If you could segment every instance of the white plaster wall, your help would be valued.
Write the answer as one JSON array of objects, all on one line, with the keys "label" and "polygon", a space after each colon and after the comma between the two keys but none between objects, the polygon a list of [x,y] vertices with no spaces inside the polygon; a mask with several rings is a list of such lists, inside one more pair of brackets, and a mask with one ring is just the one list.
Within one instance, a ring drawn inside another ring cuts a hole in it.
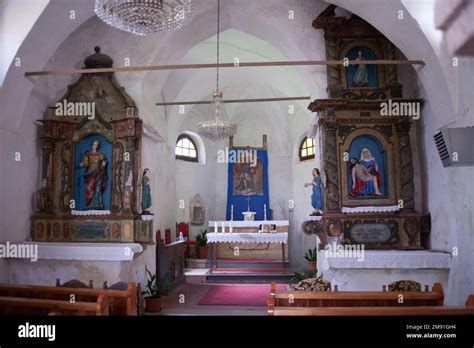
[{"label": "white plaster wall", "polygon": [[0,51],[0,87],[1,87],[7,71],[18,49],[37,19],[50,0],[0,0],[0,47],[2,48]]},{"label": "white plaster wall", "polygon": [[[0,128],[0,160],[3,165],[0,180],[0,240],[25,240],[29,233],[29,218],[33,210],[32,196],[38,187],[39,159],[34,120],[42,117],[42,111],[64,93],[67,83],[72,81],[73,77],[24,78],[23,73],[29,70],[64,67],[81,67],[84,57],[91,53],[93,45],[98,44],[115,59],[115,66],[123,66],[124,58],[129,57],[132,65],[153,64],[172,64],[180,61],[192,47],[215,35],[215,27],[208,25],[215,22],[215,1],[203,0],[196,4],[196,15],[192,24],[182,30],[156,37],[141,38],[109,28],[93,16],[93,0],[67,1],[51,0],[16,54],[22,57],[22,68],[10,68],[0,92],[1,107]],[[473,253],[474,237],[472,217],[473,188],[472,184],[473,168],[442,168],[432,138],[434,132],[444,125],[464,126],[473,124],[471,91],[472,59],[463,59],[457,68],[452,67],[451,58],[443,49],[434,49],[416,19],[407,14],[402,24],[397,18],[397,11],[406,8],[400,0],[361,0],[356,2],[345,0],[330,0],[368,21],[385,35],[410,59],[423,59],[427,66],[415,69],[420,86],[418,95],[427,100],[418,132],[423,140],[419,143],[420,172],[424,186],[422,206],[433,215],[432,247],[450,251],[455,246],[459,247],[459,256],[454,258],[447,295],[449,304],[461,304],[468,293],[474,293],[474,278],[471,271],[474,266]],[[152,168],[153,211],[156,215],[155,228],[173,227],[179,215],[173,203],[177,197],[173,148],[176,137],[180,130],[187,130],[182,125],[186,115],[180,117],[170,108],[157,108],[153,103],[162,100],[204,99],[210,92],[206,84],[212,85],[212,81],[196,79],[193,85],[187,84],[195,73],[184,76],[161,73],[116,74],[120,84],[124,86],[137,103],[144,122],[157,130],[167,141],[163,145],[144,139],[142,166]],[[262,39],[279,49],[284,57],[291,59],[325,59],[322,31],[315,31],[311,26],[312,21],[326,4],[320,1],[306,0],[274,1],[226,0],[222,24],[223,30],[234,28]],[[325,67],[301,67],[297,68],[312,98],[325,98]],[[293,180],[293,194],[309,207],[309,199],[299,186],[300,179],[292,168],[293,174],[285,173],[271,184],[270,190],[283,180]],[[270,166],[276,165],[277,170],[286,162],[293,167],[292,154],[281,154],[270,158]],[[274,112],[270,115],[261,116],[272,120],[275,131],[282,125],[284,111]],[[214,215],[223,218],[226,201],[222,197],[215,200]],[[216,170],[215,187],[226,187],[225,169]],[[231,116],[237,118],[252,115],[247,110],[231,109]],[[276,194],[272,207],[281,207],[288,197]],[[65,15],[72,5],[76,10],[76,19],[72,21]],[[4,281],[7,273],[4,264],[0,263],[0,280]],[[22,153],[22,161],[17,163],[12,161],[14,151]],[[301,129],[292,133],[291,144],[303,133]],[[287,92],[284,85],[270,86],[280,92]],[[288,10],[295,10],[295,20],[288,20]],[[298,127],[287,123],[285,130],[291,132]],[[301,166],[301,179],[306,180],[306,168]],[[264,76],[258,75],[258,81],[271,77],[271,71]],[[298,226],[303,215],[298,216],[292,226]],[[236,138],[236,144],[252,139]],[[241,90],[234,94],[239,97],[247,92]],[[200,58],[214,61],[214,56]],[[231,71],[229,78],[238,79]],[[301,235],[300,246],[306,243]],[[295,216],[303,213],[295,210]],[[272,118],[276,112],[280,117]],[[272,136],[270,146],[275,143]]]},{"label": "white plaster wall", "polygon": [[337,285],[339,291],[382,291],[382,285],[388,286],[389,283],[400,280],[415,280],[422,285],[422,290],[424,290],[425,285],[429,285],[430,291],[435,282],[441,283],[444,291],[446,291],[448,282],[448,273],[446,270],[434,269],[421,269],[417,270],[413,269],[345,269],[334,270],[332,269],[325,272],[323,278],[331,282],[332,286]]},{"label": "white plaster wall", "polygon": [[104,280],[110,286],[119,281],[141,283],[143,288],[146,284],[146,277],[145,264],[152,274],[156,271],[155,259],[156,251],[156,246],[152,245],[146,247],[144,251],[134,257],[131,262],[125,261],[63,261],[59,262],[55,260],[39,260],[35,262],[31,262],[28,260],[14,259],[8,260],[10,270],[8,282],[15,284],[49,285],[56,286],[56,279],[60,279],[61,284],[72,279],[76,279],[81,281],[86,284],[89,284],[89,279],[93,281],[94,288],[102,288]]},{"label": "white plaster wall", "polygon": [[[423,113],[422,130],[424,153],[423,164],[426,169],[425,175],[426,189],[424,197],[427,211],[431,213],[432,218],[431,249],[438,250],[457,252],[457,256],[453,255],[447,294],[447,304],[463,305],[468,295],[474,293],[474,279],[472,270],[474,266],[474,225],[473,216],[474,188],[471,183],[474,176],[474,167],[457,167],[443,168],[432,137],[438,129],[435,124],[431,123],[430,119],[436,111],[428,100]],[[464,96],[457,100],[457,109],[466,111],[464,115],[460,112],[456,113],[458,120],[450,125],[450,127],[473,126],[471,119],[474,102],[471,97]],[[474,73],[473,59],[463,59],[457,74],[456,83],[461,91],[472,87],[472,81],[468,81],[468,77]],[[424,89],[421,96],[425,94]]]},{"label": "white plaster wall", "polygon": [[[453,258],[446,295],[446,303],[450,305],[463,305],[468,295],[474,292],[474,277],[472,273],[474,266],[474,226],[472,218],[474,189],[471,183],[474,172],[474,167],[458,168],[443,168],[433,138],[434,133],[443,126],[458,127],[473,125],[473,109],[472,88],[473,58],[461,58],[456,69],[452,64],[452,59],[444,48],[445,44],[441,43],[437,48],[434,34],[429,42],[423,32],[418,21],[423,22],[420,18],[424,14],[416,11],[416,6],[410,6],[409,12],[400,1],[384,1],[362,0],[357,3],[339,0],[331,0],[330,2],[346,8],[372,24],[391,40],[405,55],[409,59],[422,59],[427,64],[421,68],[416,68],[419,88],[418,95],[426,100],[419,128],[421,154],[420,159],[422,178],[425,188],[423,194],[423,206],[432,216],[431,247],[438,250],[452,251],[454,246],[458,248],[460,254]],[[397,16],[399,10],[405,10],[404,20],[400,21]],[[411,10],[416,17],[409,16]],[[381,16],[381,10],[387,15]]]}]

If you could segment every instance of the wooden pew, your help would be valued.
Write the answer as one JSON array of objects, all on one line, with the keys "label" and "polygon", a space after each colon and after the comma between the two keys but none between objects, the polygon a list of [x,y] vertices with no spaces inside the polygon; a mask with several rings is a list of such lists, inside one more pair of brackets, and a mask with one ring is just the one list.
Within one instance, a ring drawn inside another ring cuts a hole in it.
[{"label": "wooden pew", "polygon": [[309,307],[275,307],[273,298],[268,298],[268,315],[273,316],[474,316],[474,295],[470,295],[466,302],[466,307],[453,307],[431,306],[397,307]]},{"label": "wooden pew", "polygon": [[76,302],[96,302],[101,295],[107,297],[110,308],[110,315],[132,316],[137,315],[137,286],[133,283],[128,283],[127,290],[98,289],[82,288],[55,287],[49,286],[26,285],[6,284],[0,284],[0,296],[7,297],[18,297],[36,299],[41,299],[65,301],[70,301],[73,294]]},{"label": "wooden pew", "polygon": [[[270,295],[269,299],[273,299],[274,307],[372,307],[370,306],[387,307],[434,306],[443,306],[444,294],[441,284],[435,283],[431,292],[405,292],[359,291],[327,291],[317,292],[289,291],[276,293],[276,285],[272,282]],[[400,301],[400,295],[403,295],[403,301]]]},{"label": "wooden pew", "polygon": [[57,300],[45,299],[29,298],[6,296],[0,296],[0,314],[3,315],[72,315],[82,315],[105,316],[109,316],[109,298],[105,295],[99,295],[96,302],[76,302],[72,303],[67,300]]}]

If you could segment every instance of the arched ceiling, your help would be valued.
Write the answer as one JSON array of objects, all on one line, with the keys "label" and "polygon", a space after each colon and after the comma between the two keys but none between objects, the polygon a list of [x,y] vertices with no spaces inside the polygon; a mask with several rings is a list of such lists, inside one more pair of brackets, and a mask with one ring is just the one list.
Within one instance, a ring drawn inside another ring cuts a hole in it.
[{"label": "arched ceiling", "polygon": [[[310,91],[303,78],[295,67],[270,67],[266,68],[220,69],[219,87],[224,93],[225,99],[240,99],[263,98],[295,96],[310,96]],[[220,62],[233,62],[236,57],[242,62],[261,61],[283,61],[288,59],[276,48],[267,42],[246,33],[233,29],[228,29],[220,34]],[[162,90],[162,100],[169,101],[210,100],[212,91],[216,89],[216,69],[200,69],[198,70],[180,70],[171,72]],[[238,124],[246,116],[268,115],[268,122],[281,128],[291,128],[291,123],[297,119],[293,116],[300,110],[305,110],[307,115],[303,118],[300,114],[298,119],[307,123],[311,120],[311,114],[307,109],[308,101],[297,102],[286,102],[244,103],[226,104],[226,110],[229,118]],[[217,37],[213,36],[190,49],[178,64],[201,63],[208,63],[216,60],[216,47]],[[167,107],[168,123],[168,137],[171,142],[176,138],[180,125],[188,114],[196,112],[205,116],[209,109],[209,105],[186,106],[184,115],[179,113],[178,107]],[[289,105],[294,105],[295,113],[290,114],[288,110]]]},{"label": "arched ceiling", "polygon": [[[18,131],[24,117],[36,119],[38,115],[25,115],[24,110],[33,93],[40,94],[48,87],[47,95],[51,100],[44,101],[45,106],[55,101],[50,95],[61,95],[67,83],[78,77],[24,78],[24,72],[49,68],[81,67],[84,57],[91,53],[92,47],[98,44],[103,47],[103,51],[114,58],[116,66],[123,66],[124,58],[130,58],[131,65],[172,64],[182,61],[207,58],[209,51],[209,61],[213,61],[212,43],[216,28],[216,0],[195,0],[195,15],[191,24],[175,32],[142,38],[111,28],[94,16],[94,0],[68,1],[52,0],[38,19],[17,54],[23,61],[21,69],[10,67],[2,91],[2,112],[6,115],[0,119],[0,128]],[[273,59],[279,54],[289,60],[325,59],[325,49],[322,33],[314,30],[311,25],[313,19],[330,3],[343,7],[366,20],[387,36],[410,59],[424,59],[428,65],[418,70],[418,75],[434,108],[439,111],[437,123],[442,125],[442,116],[453,112],[450,99],[442,96],[448,90],[439,61],[418,24],[407,12],[403,23],[397,22],[396,11],[405,8],[400,0],[361,1],[329,0],[288,0],[282,1],[226,0],[222,2],[221,29],[228,36],[225,50],[230,58],[238,45],[243,47],[238,54],[263,59],[271,52],[276,54],[266,59]],[[213,78],[200,79],[200,74],[213,72],[182,71],[178,72],[161,72],[116,74],[119,81],[139,104],[141,115],[150,124],[159,130],[167,127],[155,117],[160,112],[155,105],[156,101],[178,99],[204,99],[213,88]],[[297,78],[288,86],[284,86],[282,77],[273,76],[265,69],[260,69],[256,72],[224,72],[222,80],[237,87],[225,93],[229,96],[246,93],[237,86],[246,84],[250,80],[259,82],[253,87],[266,96],[270,93],[308,91],[312,98],[325,98],[325,66],[307,66],[295,68],[304,84],[301,88]],[[72,3],[77,17],[72,21],[67,15]],[[268,90],[260,90],[263,81],[267,81]],[[288,12],[293,11],[294,19],[289,19]],[[247,43],[245,35],[253,38]],[[261,43],[266,49],[259,49]]]}]

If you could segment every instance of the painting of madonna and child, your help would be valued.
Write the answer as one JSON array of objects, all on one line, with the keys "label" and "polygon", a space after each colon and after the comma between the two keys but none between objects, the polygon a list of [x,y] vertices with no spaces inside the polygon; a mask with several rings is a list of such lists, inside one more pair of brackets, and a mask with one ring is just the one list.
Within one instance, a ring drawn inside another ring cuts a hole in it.
[{"label": "painting of madonna and child", "polygon": [[354,139],[350,146],[347,177],[349,198],[386,198],[388,195],[387,178],[386,163],[386,153],[377,139],[369,135],[363,135]]}]

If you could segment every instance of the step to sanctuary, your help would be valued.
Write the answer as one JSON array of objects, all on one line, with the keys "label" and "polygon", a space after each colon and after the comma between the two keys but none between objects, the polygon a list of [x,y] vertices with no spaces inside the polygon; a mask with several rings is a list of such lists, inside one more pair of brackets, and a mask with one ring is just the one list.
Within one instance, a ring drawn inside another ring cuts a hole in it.
[{"label": "step to sanctuary", "polygon": [[206,276],[206,283],[233,283],[266,284],[273,281],[283,283],[289,283],[294,281],[294,276],[293,271],[285,268],[259,269],[229,268],[217,268],[210,271]]}]

